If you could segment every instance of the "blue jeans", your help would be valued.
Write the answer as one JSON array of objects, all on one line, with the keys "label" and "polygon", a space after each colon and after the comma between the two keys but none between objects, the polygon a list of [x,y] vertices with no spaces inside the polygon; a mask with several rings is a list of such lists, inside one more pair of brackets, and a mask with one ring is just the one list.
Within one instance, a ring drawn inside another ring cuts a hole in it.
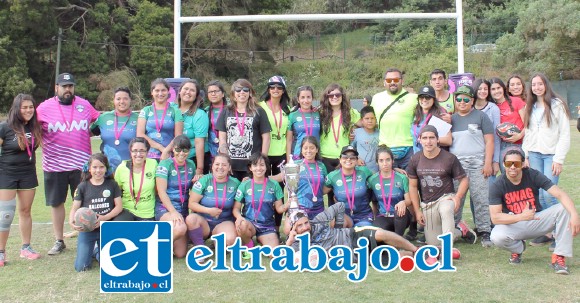
[{"label": "blue jeans", "polygon": [[[84,271],[90,269],[92,264],[92,259],[94,255],[95,245],[96,244],[100,246],[100,228],[90,232],[79,232],[77,246],[77,254],[74,265],[77,272]],[[98,252],[96,256],[98,258]]]},{"label": "blue jeans", "polygon": [[[559,176],[552,175],[553,154],[544,154],[530,151],[528,154],[528,159],[530,167],[539,171],[544,174],[547,178],[551,180],[553,184],[557,185],[559,180]],[[542,189],[540,189],[539,198],[543,209],[546,209],[558,203],[557,199]]]}]

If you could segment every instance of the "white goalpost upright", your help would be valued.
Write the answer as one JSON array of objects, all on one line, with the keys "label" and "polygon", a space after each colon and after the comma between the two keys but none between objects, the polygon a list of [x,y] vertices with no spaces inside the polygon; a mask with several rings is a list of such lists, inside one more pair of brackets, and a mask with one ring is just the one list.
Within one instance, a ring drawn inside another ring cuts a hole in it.
[{"label": "white goalpost upright", "polygon": [[245,15],[223,16],[181,16],[181,0],[174,0],[174,78],[181,78],[181,23],[230,22],[281,21],[320,21],[343,20],[374,20],[397,19],[456,19],[457,35],[457,55],[458,73],[464,73],[463,21],[462,0],[456,0],[456,11],[453,13],[372,13],[350,14],[290,14],[268,15]]}]

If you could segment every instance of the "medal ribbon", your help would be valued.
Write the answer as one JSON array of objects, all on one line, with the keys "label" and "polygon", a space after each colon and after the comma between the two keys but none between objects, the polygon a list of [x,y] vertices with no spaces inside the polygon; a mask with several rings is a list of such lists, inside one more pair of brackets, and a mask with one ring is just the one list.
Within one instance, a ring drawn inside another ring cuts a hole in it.
[{"label": "medal ribbon", "polygon": [[380,185],[381,189],[382,196],[383,202],[385,209],[386,214],[388,214],[390,210],[391,202],[392,197],[393,185],[395,182],[394,177],[395,179],[395,176],[394,171],[392,171],[390,179],[389,193],[388,198],[388,205],[385,199],[385,192],[384,188],[383,177],[381,173],[379,172]]},{"label": "medal ribbon", "polygon": [[120,137],[124,129],[127,125],[130,119],[130,112],[127,119],[127,120],[118,132],[118,116],[116,111],[115,110],[114,128],[114,134],[115,140],[119,140]]},{"label": "medal ribbon", "polygon": [[245,129],[246,116],[246,113],[243,114],[243,119],[241,123],[240,122],[240,121],[237,110],[235,112],[237,122],[237,126],[241,137],[245,136],[244,135]]},{"label": "medal ribbon", "polygon": [[133,170],[132,170],[130,175],[129,176],[129,184],[131,197],[135,200],[134,208],[137,209],[137,204],[139,203],[141,195],[143,183],[144,181],[144,174],[146,162],[145,160],[141,172],[141,176],[139,188],[138,192],[136,196],[135,195],[133,188]]},{"label": "medal ribbon", "polygon": [[[299,109],[300,114],[301,112],[304,127],[306,136],[312,136],[313,130],[313,125],[314,117],[312,113],[310,112],[311,113],[310,118],[311,118],[309,128],[306,122],[306,118],[302,109]],[[310,132],[309,130],[310,128]]]},{"label": "medal ribbon", "polygon": [[156,129],[159,134],[161,134],[161,132],[164,122],[167,112],[169,105],[166,101],[166,103],[165,108],[164,108],[160,124],[158,121],[157,110],[155,103],[153,103],[154,114],[155,120]]},{"label": "medal ribbon", "polygon": [[229,175],[224,183],[224,184],[222,196],[222,202],[220,207],[219,202],[217,190],[217,181],[215,177],[213,177],[212,182],[213,180],[214,194],[216,208],[218,208],[222,211],[225,206],[226,202],[227,184],[227,183],[229,179]]},{"label": "medal ribbon", "polygon": [[[185,201],[185,196],[182,191],[181,173],[179,171],[177,162],[174,157],[173,160],[174,167],[177,173],[178,183],[178,185],[179,195],[182,208]],[[188,175],[187,162],[186,160],[184,164],[185,180],[187,182],[188,178],[189,180]],[[185,185],[182,186],[185,187]]]},{"label": "medal ribbon", "polygon": [[335,128],[334,119],[334,117],[331,122],[333,134],[333,136],[337,146],[338,146],[338,144],[340,136],[340,129],[342,125],[342,112],[340,115],[339,121],[338,132]]},{"label": "medal ribbon", "polygon": [[252,179],[251,184],[251,191],[252,189],[251,200],[252,208],[254,211],[254,221],[257,221],[261,210],[265,194],[267,187],[266,189],[268,178],[266,177],[265,176],[262,187],[262,192],[259,199],[259,204],[257,209],[257,211],[255,206],[254,189],[254,179]]},{"label": "medal ribbon", "polygon": [[355,195],[356,175],[356,169],[353,173],[352,178],[352,198],[349,192],[348,187],[347,185],[345,176],[341,168],[341,175],[343,183],[345,188],[345,192],[347,199],[348,204],[351,211],[352,212],[354,211],[355,207]]},{"label": "medal ribbon", "polygon": [[307,179],[308,182],[313,190],[313,196],[316,197],[319,191],[321,183],[321,176],[319,167],[316,161],[314,161],[316,168],[317,175],[316,176],[316,180],[313,185],[310,180],[314,181],[315,177],[314,173],[311,170],[309,163],[305,160],[304,159],[304,163],[311,178]]},{"label": "medal ribbon", "polygon": [[278,124],[278,121],[276,117],[276,112],[275,114],[274,109],[271,100],[269,100],[269,106],[272,112],[272,114],[274,118],[275,125],[277,129],[277,139],[281,138],[280,137],[280,133],[282,126],[283,121],[282,112],[281,106],[279,112],[280,112],[279,117],[280,121]]}]

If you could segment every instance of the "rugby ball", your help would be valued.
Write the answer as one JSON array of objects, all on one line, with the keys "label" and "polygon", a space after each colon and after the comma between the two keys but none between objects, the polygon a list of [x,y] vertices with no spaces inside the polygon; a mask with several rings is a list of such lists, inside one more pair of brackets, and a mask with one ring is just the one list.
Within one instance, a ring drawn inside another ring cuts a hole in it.
[{"label": "rugby ball", "polygon": [[92,210],[88,208],[84,207],[80,207],[75,213],[74,220],[75,218],[75,223],[76,225],[81,227],[81,231],[84,232],[90,232],[94,230],[97,222],[97,218],[96,213]]},{"label": "rugby ball", "polygon": [[496,132],[499,137],[503,140],[509,138],[515,134],[517,134],[521,133],[521,129],[519,127],[512,123],[508,122],[504,122],[499,124],[496,128]]}]

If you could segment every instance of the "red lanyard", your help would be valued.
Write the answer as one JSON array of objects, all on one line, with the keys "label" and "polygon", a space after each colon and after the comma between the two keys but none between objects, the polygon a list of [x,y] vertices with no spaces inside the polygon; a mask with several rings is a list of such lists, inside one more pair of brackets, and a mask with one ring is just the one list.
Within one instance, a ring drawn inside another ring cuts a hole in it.
[{"label": "red lanyard", "polygon": [[164,122],[169,105],[167,102],[164,108],[160,124],[158,123],[158,119],[156,105],[157,104],[153,103],[153,107],[155,120],[156,129],[160,136]]},{"label": "red lanyard", "polygon": [[214,120],[214,116],[213,111],[214,107],[213,107],[210,106],[210,118],[211,128],[214,133],[215,133],[217,139],[219,137],[219,133],[218,132],[215,128],[215,126],[217,122],[217,120],[223,109],[223,104],[222,102],[222,106],[218,107],[215,107],[215,108],[219,108],[218,114],[216,118]]},{"label": "red lanyard", "polygon": [[219,202],[217,190],[217,182],[215,177],[212,178],[214,191],[214,195],[216,208],[218,208],[222,210],[225,206],[226,202],[227,184],[227,183],[229,180],[229,175],[224,183],[224,184],[222,196],[222,201],[221,206],[219,206]]},{"label": "red lanyard", "polygon": [[[311,112],[310,118],[311,118],[310,122],[310,126],[308,127],[306,122],[306,118],[302,110],[303,109],[299,109],[300,114],[301,112],[304,127],[306,136],[312,136],[313,130],[313,126],[314,116],[311,111],[310,114]],[[310,133],[309,131],[310,128]]]},{"label": "red lanyard", "polygon": [[119,140],[122,133],[124,129],[127,125],[130,119],[130,117],[131,113],[129,113],[127,120],[118,132],[118,116],[116,111],[115,111],[114,130],[115,141],[115,145],[117,145],[120,143]]},{"label": "red lanyard", "polygon": [[70,116],[69,120],[71,121],[69,123],[65,118],[62,108],[63,105],[59,103],[59,106],[58,106],[62,119],[64,123],[67,127],[67,130],[70,132],[72,128],[73,117],[74,109],[74,98],[71,104]]},{"label": "red lanyard", "polygon": [[246,117],[246,113],[243,114],[243,119],[241,123],[239,118],[237,109],[236,108],[235,113],[237,122],[237,126],[239,131],[240,136],[243,137],[244,137],[245,127]]},{"label": "red lanyard", "polygon": [[340,113],[338,131],[335,130],[334,117],[331,122],[332,126],[333,134],[336,144],[337,149],[339,146],[340,130],[340,129],[342,125],[342,113]]},{"label": "red lanyard", "polygon": [[421,123],[416,124],[412,125],[415,127],[414,133],[414,137],[418,139],[418,134],[421,128],[426,125],[431,117],[431,114],[428,114],[424,121],[424,122],[421,126]]},{"label": "red lanyard", "polygon": [[348,188],[346,181],[346,179],[342,169],[341,170],[341,175],[345,190],[345,196],[346,194],[348,204],[352,214],[354,210],[355,206],[355,195],[356,175],[356,169],[353,173],[352,178],[352,198],[349,193]]},{"label": "red lanyard", "polygon": [[392,197],[393,185],[395,182],[394,177],[395,179],[395,175],[393,170],[390,179],[390,183],[388,201],[388,205],[385,199],[385,195],[383,179],[381,172],[379,172],[380,185],[381,189],[382,196],[383,202],[385,209],[386,214],[388,214],[390,210],[391,202]]},{"label": "red lanyard", "polygon": [[135,211],[137,208],[137,204],[139,203],[141,195],[144,178],[144,173],[146,164],[146,160],[144,161],[141,173],[141,177],[140,181],[139,190],[136,196],[133,190],[133,171],[132,169],[129,178],[129,185],[131,197],[135,200],[134,207]]},{"label": "red lanyard", "polygon": [[[174,157],[173,160],[174,167],[177,173],[178,183],[178,187],[180,200],[182,207],[185,201],[185,196],[182,191],[181,173],[179,171],[177,162]],[[188,178],[187,159],[184,164],[185,180],[187,183]],[[184,187],[186,186],[184,185],[183,185]]]},{"label": "red lanyard", "polygon": [[268,178],[264,176],[264,179],[262,187],[262,191],[261,195],[259,199],[259,204],[257,209],[257,211],[255,206],[254,191],[254,179],[252,179],[251,184],[251,192],[252,190],[251,199],[252,208],[254,211],[254,221],[257,221],[258,218],[261,210],[266,190]]},{"label": "red lanyard", "polygon": [[314,185],[309,181],[312,180],[314,181],[315,176],[311,169],[307,160],[303,160],[306,167],[311,178],[307,179],[308,182],[311,186],[313,190],[313,201],[316,202],[317,200],[316,196],[318,195],[319,190],[321,183],[321,176],[319,167],[316,161],[314,161],[316,168],[317,175],[316,176],[316,182],[314,182]]},{"label": "red lanyard", "polygon": [[279,116],[280,121],[278,124],[278,121],[276,117],[276,112],[275,114],[274,109],[271,100],[268,101],[268,102],[274,118],[275,125],[277,129],[277,134],[276,139],[279,140],[281,139],[280,133],[282,126],[283,120],[282,111],[283,113],[281,106],[279,112],[280,113]]}]

